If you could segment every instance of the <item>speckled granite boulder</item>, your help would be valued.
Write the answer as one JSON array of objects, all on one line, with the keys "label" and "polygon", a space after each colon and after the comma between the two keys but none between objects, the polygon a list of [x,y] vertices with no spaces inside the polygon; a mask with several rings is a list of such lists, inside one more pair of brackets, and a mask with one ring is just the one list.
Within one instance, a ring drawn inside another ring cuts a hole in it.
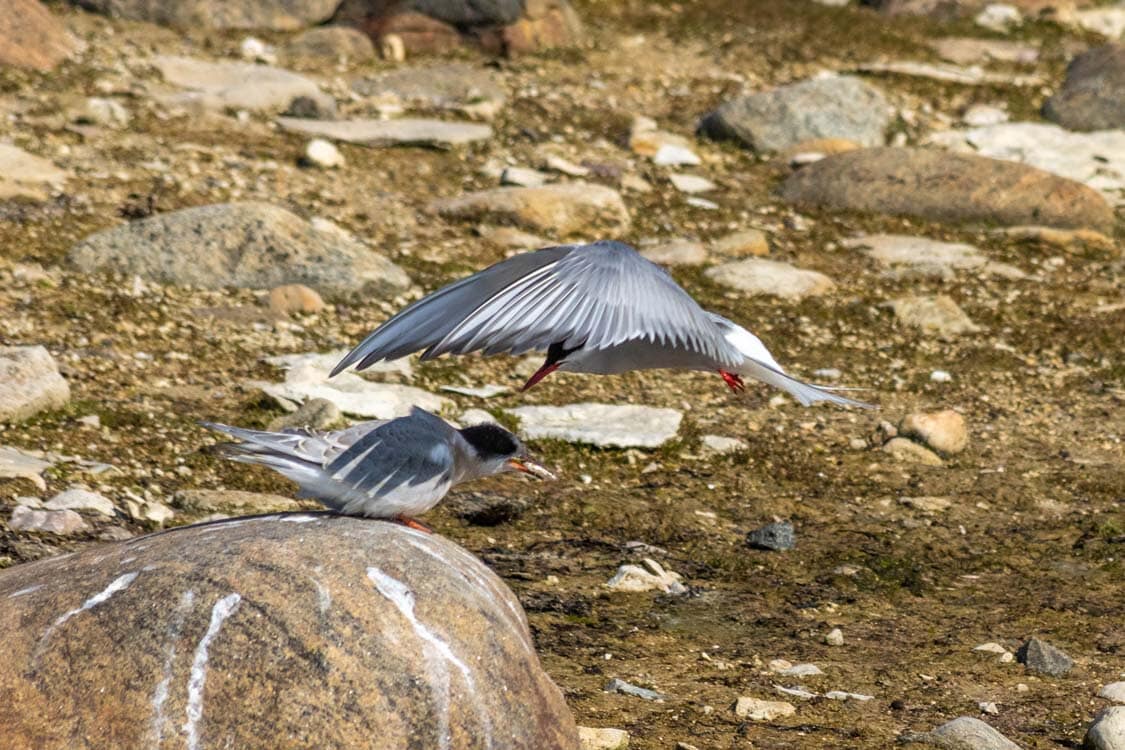
[{"label": "speckled granite boulder", "polygon": [[4,632],[5,656],[0,665],[0,736],[9,750],[92,747],[252,748],[578,748],[576,728],[559,691],[540,668],[522,609],[508,588],[473,556],[447,540],[387,522],[321,514],[294,514],[238,519],[166,532],[15,567],[0,573],[0,631]]}]

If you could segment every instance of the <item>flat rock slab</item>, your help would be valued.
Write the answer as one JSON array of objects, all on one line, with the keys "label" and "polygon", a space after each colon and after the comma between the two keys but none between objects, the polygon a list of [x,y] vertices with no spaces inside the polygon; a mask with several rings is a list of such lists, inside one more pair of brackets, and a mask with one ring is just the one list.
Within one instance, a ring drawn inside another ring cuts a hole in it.
[{"label": "flat rock slab", "polygon": [[40,201],[46,200],[51,189],[62,186],[69,175],[48,160],[32,154],[10,144],[0,143],[0,200],[15,198],[23,198]]},{"label": "flat rock slab", "polygon": [[723,104],[700,123],[700,131],[713,138],[735,140],[757,151],[780,151],[803,141],[822,138],[844,138],[864,146],[882,145],[885,141],[885,131],[891,120],[890,106],[879,90],[857,78],[846,76],[828,76],[779,87],[771,91],[737,98]]},{"label": "flat rock slab", "polygon": [[515,225],[531,231],[552,232],[562,236],[589,232],[598,226],[618,235],[630,226],[630,216],[619,193],[611,188],[579,181],[538,187],[510,187],[476,192],[453,198],[434,202],[430,208],[446,219],[481,221]]},{"label": "flat rock slab", "polygon": [[786,263],[756,258],[749,258],[713,267],[705,272],[706,277],[719,284],[752,294],[769,295],[791,300],[798,300],[805,297],[822,295],[835,288],[835,283],[827,276],[815,271],[800,269]]},{"label": "flat rock slab", "polygon": [[322,91],[317,83],[311,79],[287,70],[267,65],[231,61],[213,62],[195,58],[163,55],[152,58],[151,62],[160,72],[167,83],[189,91],[190,95],[175,95],[164,100],[170,104],[200,103],[204,108],[217,110],[236,109],[263,111],[285,109],[297,97],[306,97],[316,102],[322,111],[332,111],[335,106],[334,100]]},{"label": "flat rock slab", "polygon": [[1125,204],[1125,130],[1118,129],[1083,133],[1074,133],[1049,123],[1015,122],[998,124],[961,131],[948,131],[931,136],[930,142],[956,150],[1028,165],[1084,184],[1100,192],[1110,202],[1117,205]]},{"label": "flat rock slab", "polygon": [[893,268],[907,267],[926,275],[952,277],[957,270],[976,270],[989,274],[1015,279],[1027,276],[1022,270],[1010,265],[991,261],[975,246],[965,243],[953,243],[906,235],[871,235],[863,237],[845,239],[841,243],[844,247],[860,249],[882,266]]},{"label": "flat rock slab", "polygon": [[293,31],[328,20],[339,5],[339,0],[253,0],[249,2],[231,2],[227,0],[177,0],[173,2],[154,2],[150,0],[82,0],[81,4],[83,8],[114,17],[137,21],[142,21],[184,29],[264,29],[280,31]]},{"label": "flat rock slab", "polygon": [[59,373],[56,362],[43,346],[9,346],[0,348],[0,422],[23,420],[41,411],[66,405],[70,399],[70,387]]},{"label": "flat rock slab", "polygon": [[374,77],[357,80],[352,85],[352,89],[363,96],[397,100],[411,107],[454,110],[486,116],[495,115],[502,107],[506,99],[505,93],[490,72],[482,68],[462,63],[400,68]]},{"label": "flat rock slab", "polygon": [[281,116],[277,121],[280,126],[287,131],[369,146],[419,145],[432,146],[456,146],[487,140],[492,137],[492,130],[488,125],[417,118],[406,118],[387,120],[359,119],[349,120],[316,120]]},{"label": "flat rock slab", "polygon": [[1113,209],[1098,192],[1082,184],[1026,165],[934,149],[898,148],[862,149],[833,155],[799,169],[781,185],[781,196],[787,201],[798,206],[916,217],[945,222],[988,222],[1007,226],[1029,224],[1068,228],[1092,228],[1108,232],[1114,224]]},{"label": "flat rock slab", "polygon": [[931,743],[941,747],[972,748],[976,750],[1020,750],[1019,746],[983,721],[972,717],[959,717],[940,726],[929,733]]},{"label": "flat rock slab", "polygon": [[396,294],[410,287],[410,279],[401,268],[367,247],[336,225],[324,220],[307,221],[286,210],[266,203],[251,202],[209,205],[161,214],[96,233],[74,246],[69,253],[70,264],[86,273],[107,271],[135,275],[158,282],[215,289],[233,286],[267,290],[285,284],[302,283],[328,296],[346,296],[350,294]]},{"label": "flat rock slab", "polygon": [[368,747],[376,736],[380,747],[578,749],[577,731],[560,692],[541,669],[519,601],[498,577],[468,552],[441,537],[413,531],[394,523],[323,514],[296,514],[230,520],[178,529],[0,571],[0,626],[5,638],[5,658],[0,665],[0,704],[20,708],[0,713],[0,733],[9,749],[83,747],[94,734],[105,747],[274,748],[283,747]]},{"label": "flat rock slab", "polygon": [[508,411],[520,421],[520,434],[529,439],[555,439],[604,447],[628,447],[655,448],[675,438],[683,416],[679,410],[632,405],[614,405],[594,403],[579,403],[562,406],[525,406]]}]

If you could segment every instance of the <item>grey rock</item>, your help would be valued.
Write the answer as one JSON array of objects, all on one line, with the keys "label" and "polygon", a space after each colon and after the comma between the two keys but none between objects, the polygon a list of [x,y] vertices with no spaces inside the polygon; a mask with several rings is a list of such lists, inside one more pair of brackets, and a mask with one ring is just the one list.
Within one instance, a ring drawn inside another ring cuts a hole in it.
[{"label": "grey rock", "polygon": [[560,692],[541,668],[520,602],[496,575],[467,551],[437,535],[419,533],[398,524],[326,514],[291,514],[230,520],[179,529],[13,567],[0,572],[0,630],[5,636],[5,657],[0,666],[0,693],[6,705],[18,694],[22,711],[2,711],[0,730],[7,746],[58,750],[86,745],[91,725],[118,747],[149,747],[154,736],[176,737],[184,747],[278,748],[278,743],[304,747],[370,747],[375,736],[380,747],[497,747],[578,749],[577,731]]},{"label": "grey rock", "polygon": [[1125,681],[1119,681],[1104,685],[1097,693],[1099,697],[1121,704],[1125,704]]},{"label": "grey rock", "polygon": [[549,175],[534,169],[522,167],[506,167],[501,174],[500,181],[502,185],[507,185],[529,187],[538,187],[547,183]]},{"label": "grey rock", "polygon": [[[502,26],[514,23],[523,15],[525,2],[521,0],[403,0],[392,5],[395,13],[413,12],[425,15],[454,27]],[[357,15],[361,17],[368,15],[373,4],[368,0],[346,0],[338,12],[338,16],[348,17]],[[375,7],[388,4],[378,2]]]},{"label": "grey rock", "polygon": [[45,410],[65,406],[70,400],[70,387],[59,373],[56,362],[43,346],[0,346],[0,422],[15,422],[23,420]]},{"label": "grey rock", "polygon": [[844,645],[844,636],[841,629],[837,627],[832,629],[825,635],[824,640],[825,644],[838,647]]},{"label": "grey rock", "polygon": [[1095,718],[1085,735],[1083,747],[1087,750],[1125,750],[1125,706],[1113,706],[1102,710]]},{"label": "grey rock", "polygon": [[579,181],[575,182],[554,184],[536,188],[509,187],[471,193],[431,204],[431,209],[446,219],[481,221],[515,225],[530,231],[550,232],[563,236],[580,233],[587,234],[598,226],[615,235],[626,231],[630,224],[630,216],[619,193],[611,188]]},{"label": "grey rock", "polygon": [[727,263],[706,270],[705,276],[715,282],[750,294],[770,295],[789,300],[799,300],[805,297],[822,295],[834,289],[836,284],[827,276],[818,272],[800,269],[786,263],[757,258],[749,258]]},{"label": "grey rock", "polygon": [[112,128],[123,128],[129,125],[131,117],[128,109],[117,100],[103,97],[91,97],[86,99],[77,114],[77,120],[81,123],[92,124]]},{"label": "grey rock", "polygon": [[1056,677],[1062,676],[1071,670],[1074,665],[1074,660],[1061,650],[1047,642],[1035,637],[1033,637],[1020,647],[1016,654],[1017,660],[1026,666],[1028,670]]},{"label": "grey rock", "polygon": [[108,517],[116,516],[116,510],[112,502],[101,494],[78,487],[73,487],[56,495],[43,505],[47,510],[83,510],[92,511]]},{"label": "grey rock", "polygon": [[278,431],[291,428],[298,429],[306,429],[323,430],[341,426],[344,420],[343,415],[338,406],[330,400],[322,398],[311,398],[300,405],[300,407],[295,411],[272,420],[266,428],[271,431]]},{"label": "grey rock", "polygon": [[298,405],[313,399],[323,399],[333,403],[342,413],[372,419],[391,419],[408,415],[414,405],[432,412],[439,412],[452,404],[449,400],[415,387],[401,384],[372,382],[352,372],[341,373],[329,381],[325,372],[310,368],[295,368],[286,373],[286,381],[279,383],[253,383],[282,404],[295,410]]},{"label": "grey rock", "polygon": [[254,111],[281,111],[299,97],[306,97],[314,102],[319,111],[331,111],[336,107],[333,99],[322,91],[315,81],[287,70],[271,66],[233,61],[213,62],[189,57],[155,56],[151,62],[161,73],[165,81],[188,92],[164,97],[164,103],[171,106],[198,105],[212,110],[242,109]]},{"label": "grey rock", "polygon": [[945,37],[929,41],[930,44],[942,59],[958,65],[969,65],[993,62],[1011,63],[1033,65],[1038,61],[1040,54],[1039,47],[1020,42],[994,39],[983,39],[963,37]]},{"label": "grey rock", "polygon": [[748,533],[746,537],[746,544],[754,548],[775,551],[783,551],[791,549],[795,546],[796,540],[794,526],[789,522],[778,522],[769,524]]},{"label": "grey rock", "polygon": [[618,678],[613,678],[603,687],[604,692],[617,693],[634,696],[645,700],[662,702],[667,699],[667,696],[659,692],[634,685]]},{"label": "grey rock", "polygon": [[959,717],[938,727],[931,732],[911,739],[951,750],[1020,750],[1019,746],[981,720],[971,717]]},{"label": "grey rock", "polygon": [[1066,78],[1061,89],[1044,103],[1044,116],[1071,130],[1086,131],[1125,128],[1125,44],[1108,44],[1088,51],[1076,57],[1068,66]]},{"label": "grey rock", "polygon": [[978,66],[961,66],[941,63],[933,64],[906,60],[908,61],[870,62],[856,66],[857,71],[872,74],[886,74],[913,77],[970,86],[979,85],[1003,85],[1029,87],[1042,85],[1045,81],[1037,74],[992,73]]},{"label": "grey rock", "polygon": [[13,510],[8,522],[9,528],[14,531],[30,531],[51,533],[62,536],[75,534],[88,528],[86,523],[79,514],[72,510],[45,510],[33,509],[24,505],[17,505]]},{"label": "grey rock", "polygon": [[53,465],[51,461],[46,460],[39,455],[34,455],[18,449],[0,445],[0,478],[22,478],[31,481],[42,491],[46,491],[46,484],[41,474]]},{"label": "grey rock", "polygon": [[820,78],[780,87],[771,91],[738,98],[725,103],[701,121],[700,128],[704,134],[716,139],[734,139],[758,151],[779,151],[808,140],[824,138],[842,138],[867,146],[882,145],[890,118],[889,104],[877,89],[854,77],[841,76]]},{"label": "grey rock", "polygon": [[265,29],[281,31],[291,31],[322,22],[330,18],[340,0],[248,0],[237,2],[222,0],[176,0],[172,2],[155,2],[151,0],[73,0],[84,8],[116,18],[147,22],[184,29]]},{"label": "grey rock", "polygon": [[911,216],[946,222],[988,222],[1007,226],[1033,224],[1067,228],[1092,228],[1106,231],[1114,225],[1113,210],[1100,194],[1088,186],[1024,165],[975,155],[945,152],[935,149],[877,148],[855,150],[830,156],[798,170],[782,184],[781,195],[786,201],[799,206]]},{"label": "grey rock", "polygon": [[492,138],[492,130],[489,126],[480,124],[415,118],[405,118],[386,120],[355,119],[351,120],[327,120],[292,117],[281,117],[276,121],[286,131],[321,137],[368,146],[391,146],[420,145],[440,147],[459,146]]},{"label": "grey rock", "polygon": [[94,234],[73,247],[68,255],[71,265],[86,273],[109,271],[136,275],[159,282],[215,289],[230,286],[267,289],[285,284],[302,283],[330,297],[361,293],[381,295],[399,293],[410,287],[410,279],[400,267],[368,248],[333,223],[318,219],[309,222],[281,208],[263,202],[210,205],[161,214]]},{"label": "grey rock", "polygon": [[676,189],[680,192],[691,194],[709,192],[716,189],[717,185],[710,180],[701,176],[686,174],[673,173],[669,175],[669,180]]},{"label": "grey rock", "polygon": [[964,243],[944,242],[923,237],[885,234],[846,239],[841,242],[844,247],[860,249],[881,265],[892,268],[907,268],[917,271],[920,275],[953,278],[957,270],[977,270],[983,273],[1010,278],[1021,278],[1026,275],[1019,269],[1009,265],[990,261],[977,247]]},{"label": "grey rock", "polygon": [[337,114],[335,100],[329,97],[316,97],[301,95],[293,98],[282,114],[287,117],[310,120],[334,120]]},{"label": "grey rock", "polygon": [[726,436],[714,435],[704,435],[700,438],[702,447],[705,453],[710,453],[720,455],[729,454],[745,450],[749,447],[746,442],[740,439]]},{"label": "grey rock", "polygon": [[13,198],[23,198],[36,201],[46,200],[52,190],[62,186],[69,175],[48,160],[29,153],[15,146],[5,143],[0,143],[0,200],[7,200]]},{"label": "grey rock", "polygon": [[328,61],[343,59],[353,63],[369,62],[375,58],[375,47],[369,36],[358,29],[346,26],[324,26],[304,31],[290,40],[284,49],[284,55],[289,58]]},{"label": "grey rock", "polygon": [[905,325],[919,328],[924,333],[944,338],[952,338],[959,335],[978,332],[982,330],[956,304],[948,295],[914,296],[894,300],[890,302],[896,318]]},{"label": "grey rock", "polygon": [[655,448],[676,438],[683,414],[677,410],[634,405],[616,405],[593,403],[577,403],[561,406],[523,406],[508,411],[520,421],[520,433],[529,440],[552,439],[591,444],[596,446],[627,448],[632,447]]}]

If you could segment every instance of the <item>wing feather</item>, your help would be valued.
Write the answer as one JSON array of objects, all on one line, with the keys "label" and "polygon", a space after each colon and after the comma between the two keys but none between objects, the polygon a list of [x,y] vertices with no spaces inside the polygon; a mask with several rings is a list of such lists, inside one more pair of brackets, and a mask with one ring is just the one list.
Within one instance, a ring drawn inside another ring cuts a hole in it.
[{"label": "wing feather", "polygon": [[556,342],[567,348],[608,349],[636,339],[687,349],[709,357],[721,366],[735,366],[743,357],[725,338],[704,310],[663,270],[620,242],[604,241],[591,244],[554,247],[512,257],[425,297],[388,320],[345,357],[333,370],[333,375],[358,362],[358,368],[421,350],[425,359],[475,351],[518,354],[531,350],[544,350]]}]

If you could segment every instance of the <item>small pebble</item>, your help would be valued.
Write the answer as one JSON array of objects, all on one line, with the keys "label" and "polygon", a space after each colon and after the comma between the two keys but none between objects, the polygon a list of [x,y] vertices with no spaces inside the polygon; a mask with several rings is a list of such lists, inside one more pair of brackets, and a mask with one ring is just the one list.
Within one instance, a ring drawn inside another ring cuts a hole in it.
[{"label": "small pebble", "polygon": [[795,531],[793,525],[787,521],[778,523],[772,523],[748,533],[745,541],[747,545],[757,549],[776,551],[783,551],[791,549],[795,546]]},{"label": "small pebble", "polygon": [[844,643],[844,636],[842,632],[839,628],[834,628],[825,635],[824,641],[827,645],[834,646],[842,646]]},{"label": "small pebble", "polygon": [[342,154],[334,144],[324,139],[316,138],[309,141],[306,146],[304,155],[306,160],[309,164],[328,169],[341,167],[346,163]]},{"label": "small pebble", "polygon": [[605,692],[629,695],[651,701],[663,702],[667,697],[663,694],[656,691],[634,685],[618,678],[613,678],[607,683],[603,689]]}]

